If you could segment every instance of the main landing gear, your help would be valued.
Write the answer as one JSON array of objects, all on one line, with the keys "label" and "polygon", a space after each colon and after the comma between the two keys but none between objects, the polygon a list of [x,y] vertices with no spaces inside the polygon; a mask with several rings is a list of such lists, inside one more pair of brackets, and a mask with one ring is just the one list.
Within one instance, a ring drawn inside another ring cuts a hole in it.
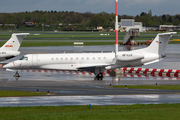
[{"label": "main landing gear", "polygon": [[13,77],[15,77],[16,80],[20,79],[18,78],[21,77],[18,72],[17,70],[15,74]]},{"label": "main landing gear", "polygon": [[95,80],[103,80],[103,75],[104,74],[100,73],[99,74],[98,73],[94,79]]}]

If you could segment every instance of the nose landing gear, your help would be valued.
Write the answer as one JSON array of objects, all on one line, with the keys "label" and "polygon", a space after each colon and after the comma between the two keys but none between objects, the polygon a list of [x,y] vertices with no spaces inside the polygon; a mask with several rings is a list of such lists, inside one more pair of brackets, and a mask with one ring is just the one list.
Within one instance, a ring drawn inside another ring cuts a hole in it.
[{"label": "nose landing gear", "polygon": [[15,77],[16,80],[20,79],[18,78],[21,77],[18,72],[17,70],[15,74],[13,77]]}]

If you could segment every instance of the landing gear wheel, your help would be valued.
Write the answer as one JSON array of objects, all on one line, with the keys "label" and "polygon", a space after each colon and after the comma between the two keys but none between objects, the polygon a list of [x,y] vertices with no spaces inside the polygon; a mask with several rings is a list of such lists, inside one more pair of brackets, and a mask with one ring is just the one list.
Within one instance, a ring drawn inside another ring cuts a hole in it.
[{"label": "landing gear wheel", "polygon": [[18,72],[17,70],[14,76],[16,79],[17,80],[18,80],[20,76]]},{"label": "landing gear wheel", "polygon": [[93,79],[96,80],[103,80],[103,75],[104,74],[100,73]]},{"label": "landing gear wheel", "polygon": [[15,77],[19,77],[21,76],[17,73],[16,72]]}]

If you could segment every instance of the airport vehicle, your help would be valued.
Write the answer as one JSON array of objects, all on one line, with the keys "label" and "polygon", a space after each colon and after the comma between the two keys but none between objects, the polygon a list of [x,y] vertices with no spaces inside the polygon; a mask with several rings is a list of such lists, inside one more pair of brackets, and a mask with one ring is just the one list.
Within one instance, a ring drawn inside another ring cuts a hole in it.
[{"label": "airport vehicle", "polygon": [[24,38],[28,35],[30,34],[28,33],[13,33],[11,37],[0,49],[0,61],[4,61],[12,58],[20,54],[20,51],[18,51],[20,46],[23,39]]},{"label": "airport vehicle", "polygon": [[[99,80],[103,80],[103,76],[102,71],[107,70],[114,69],[124,67],[131,67],[140,66],[157,62],[161,60],[161,58],[165,57],[165,50],[168,43],[170,39],[173,34],[176,34],[176,32],[170,32],[168,33],[162,33],[158,34],[151,44],[146,48],[130,51],[123,51],[104,53],[73,53],[51,54],[28,54],[23,56],[18,60],[9,63],[4,66],[3,68],[18,70],[25,69],[37,69],[54,70],[85,71],[89,71],[95,74],[95,79]],[[15,75],[19,75],[17,71]]]}]

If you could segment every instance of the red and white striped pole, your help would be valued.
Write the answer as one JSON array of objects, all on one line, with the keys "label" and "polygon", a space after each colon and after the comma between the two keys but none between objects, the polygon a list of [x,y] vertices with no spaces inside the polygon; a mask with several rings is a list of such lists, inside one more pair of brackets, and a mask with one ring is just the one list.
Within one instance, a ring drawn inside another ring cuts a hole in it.
[{"label": "red and white striped pole", "polygon": [[116,17],[115,30],[115,56],[118,52],[118,0],[116,0]]}]

